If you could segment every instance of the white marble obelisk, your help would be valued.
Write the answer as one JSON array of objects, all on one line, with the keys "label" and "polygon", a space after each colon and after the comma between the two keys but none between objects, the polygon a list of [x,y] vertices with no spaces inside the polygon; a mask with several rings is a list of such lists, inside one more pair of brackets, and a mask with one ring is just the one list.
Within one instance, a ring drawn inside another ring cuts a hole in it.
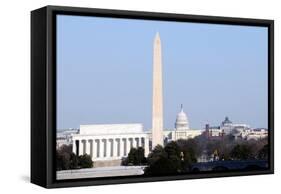
[{"label": "white marble obelisk", "polygon": [[163,146],[163,104],[162,83],[162,63],[161,46],[161,42],[160,37],[158,31],[157,33],[154,40],[153,57],[153,92],[152,113],[152,147],[153,149],[156,145],[160,145]]}]

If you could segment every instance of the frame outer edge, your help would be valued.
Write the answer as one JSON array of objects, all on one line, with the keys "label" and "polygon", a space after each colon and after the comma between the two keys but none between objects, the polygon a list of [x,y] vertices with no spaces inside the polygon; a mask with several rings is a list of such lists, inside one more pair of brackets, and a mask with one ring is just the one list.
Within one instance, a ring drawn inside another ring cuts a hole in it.
[{"label": "frame outer edge", "polygon": [[[162,13],[133,11],[117,10],[96,9],[86,8],[64,7],[57,6],[47,6],[46,9],[46,59],[46,108],[46,128],[45,126],[46,143],[45,147],[46,151],[46,183],[45,187],[49,188],[66,187],[77,186],[100,185],[115,184],[134,183],[147,182],[164,181],[181,180],[199,178],[210,178],[247,175],[268,174],[272,174],[274,171],[274,159],[273,155],[274,149],[273,141],[274,113],[274,85],[274,79],[273,75],[274,71],[273,63],[274,52],[274,36],[274,20],[268,20],[253,19],[241,18],[221,17],[213,16],[187,15],[182,14]],[[54,127],[56,127],[55,118],[56,99],[54,98],[56,93],[56,73],[55,61],[55,47],[54,20],[55,12],[66,12],[74,15],[78,13],[83,14],[99,14],[99,16],[112,17],[118,17],[125,18],[129,17],[133,19],[142,18],[161,20],[165,20],[169,17],[173,18],[173,21],[179,20],[180,21],[204,23],[230,24],[237,25],[268,26],[269,30],[269,76],[269,124],[272,128],[272,132],[270,136],[270,140],[271,144],[270,148],[270,169],[265,171],[226,173],[210,173],[191,175],[183,175],[160,177],[126,177],[118,179],[104,179],[93,180],[93,179],[57,182],[55,178],[55,167],[54,162],[56,145],[55,140]]]}]

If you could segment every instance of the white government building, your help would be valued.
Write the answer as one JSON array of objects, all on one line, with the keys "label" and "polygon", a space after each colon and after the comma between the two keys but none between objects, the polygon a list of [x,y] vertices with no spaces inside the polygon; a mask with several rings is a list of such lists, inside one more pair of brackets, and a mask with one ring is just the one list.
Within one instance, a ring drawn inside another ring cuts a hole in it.
[{"label": "white government building", "polygon": [[202,134],[203,130],[200,130],[190,129],[189,125],[189,121],[187,116],[185,112],[183,110],[183,105],[181,105],[181,111],[178,113],[175,124],[175,129],[169,133],[171,133],[171,140],[175,141],[179,139],[188,139],[193,138],[197,136]]},{"label": "white government building", "polygon": [[73,152],[78,155],[87,154],[91,156],[94,161],[115,160],[121,159],[123,157],[127,156],[131,148],[143,147],[145,151],[145,156],[147,156],[149,152],[149,140],[148,133],[144,132],[142,124],[106,124],[102,125],[80,125],[79,133],[72,135],[73,148]]}]

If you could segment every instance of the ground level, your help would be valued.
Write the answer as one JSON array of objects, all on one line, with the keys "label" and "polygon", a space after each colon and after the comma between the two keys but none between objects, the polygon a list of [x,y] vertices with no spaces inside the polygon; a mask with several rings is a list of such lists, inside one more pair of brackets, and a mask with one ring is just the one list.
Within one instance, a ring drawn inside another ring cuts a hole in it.
[{"label": "ground level", "polygon": [[144,166],[113,166],[109,167],[105,167],[89,168],[85,169],[69,170],[57,171],[57,180],[70,179],[90,178],[101,177],[106,177],[121,176],[125,176],[140,175],[144,174]]}]

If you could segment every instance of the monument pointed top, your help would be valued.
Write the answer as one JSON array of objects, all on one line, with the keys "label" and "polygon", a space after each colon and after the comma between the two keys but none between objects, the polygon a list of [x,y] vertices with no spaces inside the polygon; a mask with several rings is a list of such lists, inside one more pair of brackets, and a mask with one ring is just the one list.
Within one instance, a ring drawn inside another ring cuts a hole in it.
[{"label": "monument pointed top", "polygon": [[181,104],[181,112],[183,112],[183,104]]},{"label": "monument pointed top", "polygon": [[155,39],[160,39],[160,35],[159,32],[156,32]]}]

